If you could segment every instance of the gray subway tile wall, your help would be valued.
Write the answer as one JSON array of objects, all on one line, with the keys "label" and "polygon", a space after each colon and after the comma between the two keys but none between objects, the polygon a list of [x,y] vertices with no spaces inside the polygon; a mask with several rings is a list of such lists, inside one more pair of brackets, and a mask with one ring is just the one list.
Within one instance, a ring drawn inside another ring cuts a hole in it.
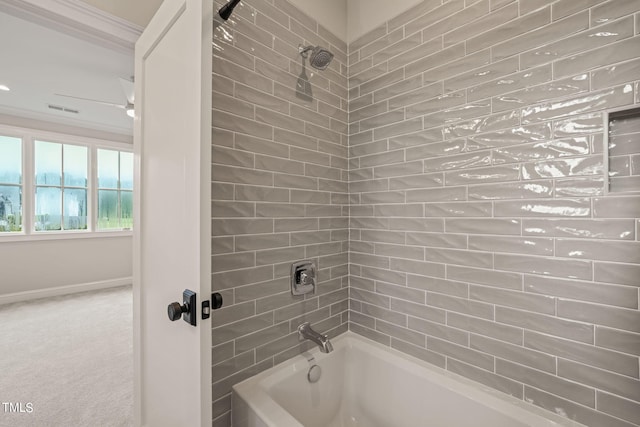
[{"label": "gray subway tile wall", "polygon": [[[296,326],[310,320],[317,329],[332,336],[349,330],[590,426],[640,426],[640,317],[639,307],[640,269],[640,196],[626,194],[604,195],[603,111],[640,104],[640,3],[626,0],[426,0],[347,45],[286,0],[255,0],[240,3],[229,22],[214,24],[213,56],[212,205],[212,285],[225,296],[225,305],[213,317],[213,426],[231,425],[231,385],[311,348],[297,341]],[[289,291],[289,263],[304,258],[314,259],[320,276],[316,295],[294,298]],[[298,44],[322,44],[336,55],[328,70],[317,72],[306,65],[312,96],[300,97],[295,88],[305,84]],[[634,143],[623,139],[617,148],[622,179],[640,174],[640,157],[629,149]],[[626,181],[620,185],[624,190],[638,183]]]},{"label": "gray subway tile wall", "polygon": [[[632,194],[606,194],[604,190],[603,111],[637,107],[639,99],[640,5],[637,1],[570,0],[471,1],[427,0],[349,44],[349,70],[350,330],[590,426],[640,426],[640,313],[639,308],[640,266],[640,197]],[[612,148],[613,161],[621,190],[640,189],[630,178],[639,173],[636,123],[620,122],[614,131],[619,143]]]},{"label": "gray subway tile wall", "polygon": [[[212,287],[224,294],[225,306],[213,315],[213,426],[229,426],[231,417],[231,385],[310,348],[309,343],[298,343],[297,325],[309,320],[318,331],[334,336],[348,329],[348,144],[347,79],[347,45],[285,0],[256,0],[240,3],[227,23],[215,22],[213,43],[212,224]],[[297,85],[302,84],[302,58],[298,52],[298,44],[325,46],[336,55],[326,72],[312,72],[307,62],[306,73],[312,92],[311,99],[300,98],[296,92]],[[292,296],[290,292],[290,264],[301,259],[311,259],[317,266],[318,282],[316,295]]]}]

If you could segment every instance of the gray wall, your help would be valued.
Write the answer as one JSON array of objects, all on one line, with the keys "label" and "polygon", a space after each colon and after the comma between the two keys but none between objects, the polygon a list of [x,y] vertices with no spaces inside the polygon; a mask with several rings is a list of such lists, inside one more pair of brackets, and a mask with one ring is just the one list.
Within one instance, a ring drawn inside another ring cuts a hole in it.
[{"label": "gray wall", "polygon": [[[333,336],[349,328],[360,334],[553,411],[560,411],[589,426],[640,426],[639,390],[640,320],[638,288],[640,284],[639,195],[604,195],[602,148],[602,111],[639,104],[640,18],[638,2],[614,1],[425,1],[350,44],[348,58],[346,45],[284,0],[254,0],[250,6],[241,3],[231,21],[215,28],[213,96],[213,288],[225,296],[225,307],[213,316],[214,426],[229,425],[231,385],[301,352],[294,329],[305,318]],[[308,103],[294,94],[301,70],[298,43],[323,44],[337,54],[329,70],[320,72],[307,68],[315,97]],[[316,297],[292,298],[288,289],[289,263],[306,257],[317,261],[321,279]]]},{"label": "gray wall", "polygon": [[349,145],[351,210],[350,223],[350,330],[425,360],[591,426],[640,426],[640,313],[637,306],[640,277],[640,247],[638,232],[640,195],[603,195],[602,111],[640,103],[640,4],[636,1],[562,1],[428,0],[349,44]]},{"label": "gray wall", "polygon": [[[318,330],[334,336],[348,329],[348,201],[346,44],[287,2],[259,0],[240,4],[231,19],[214,30],[213,63],[213,139],[212,156],[213,265],[212,288],[223,294],[225,306],[213,315],[213,405],[215,426],[227,426],[230,422],[230,391],[233,384],[307,349],[309,344],[299,345],[296,327],[307,319]],[[319,72],[307,66],[306,73],[312,85],[313,99],[306,101],[296,97],[296,86],[302,70],[298,47],[301,43],[322,45],[331,49],[336,56],[329,69]],[[303,259],[314,260],[318,269],[319,282],[316,295],[293,297],[289,290],[289,272],[291,263]]]}]

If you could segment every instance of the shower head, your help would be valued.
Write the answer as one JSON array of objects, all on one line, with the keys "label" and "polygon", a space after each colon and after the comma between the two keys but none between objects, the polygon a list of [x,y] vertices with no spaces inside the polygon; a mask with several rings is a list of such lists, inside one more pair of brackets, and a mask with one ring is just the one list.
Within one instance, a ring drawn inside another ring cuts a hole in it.
[{"label": "shower head", "polygon": [[309,58],[309,62],[311,66],[319,70],[324,70],[328,67],[332,60],[334,56],[330,51],[320,46],[304,46],[300,45],[299,48],[300,55],[304,58]]},{"label": "shower head", "polygon": [[220,17],[224,20],[228,20],[237,4],[241,1],[239,0],[231,0],[231,1],[227,3],[219,9],[218,13]]}]

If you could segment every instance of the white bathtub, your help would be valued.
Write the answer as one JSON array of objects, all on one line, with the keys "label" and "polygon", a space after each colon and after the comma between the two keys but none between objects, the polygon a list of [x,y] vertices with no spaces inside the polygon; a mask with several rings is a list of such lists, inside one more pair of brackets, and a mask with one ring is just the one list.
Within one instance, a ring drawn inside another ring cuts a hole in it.
[{"label": "white bathtub", "polygon": [[[234,427],[429,427],[452,427],[475,426],[483,427],[566,426],[578,427],[582,425],[411,357],[350,332],[331,340],[335,350],[329,354],[323,354],[317,349],[296,357],[233,386],[232,414]],[[320,365],[322,377],[315,383],[310,383],[306,377],[312,364]]]}]

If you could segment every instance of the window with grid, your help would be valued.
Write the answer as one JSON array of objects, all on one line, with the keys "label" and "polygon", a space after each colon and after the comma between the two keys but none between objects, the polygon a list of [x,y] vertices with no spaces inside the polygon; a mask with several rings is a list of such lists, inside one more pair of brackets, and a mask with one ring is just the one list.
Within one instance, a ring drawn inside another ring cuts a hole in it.
[{"label": "window with grid", "polygon": [[87,230],[88,192],[88,147],[83,146],[36,140],[34,146],[35,170],[35,204],[34,231]]},{"label": "window with grid", "polygon": [[10,126],[0,124],[0,241],[28,239],[84,238],[95,232],[129,234],[133,227],[133,171],[134,156],[128,144]]},{"label": "window with grid", "polygon": [[23,151],[21,138],[0,135],[0,233],[18,232],[22,231],[22,164]]},{"label": "window with grid", "polygon": [[97,149],[97,168],[98,172],[97,183],[98,205],[97,230],[124,229],[132,229],[133,223],[133,153],[123,151],[104,149]]}]

